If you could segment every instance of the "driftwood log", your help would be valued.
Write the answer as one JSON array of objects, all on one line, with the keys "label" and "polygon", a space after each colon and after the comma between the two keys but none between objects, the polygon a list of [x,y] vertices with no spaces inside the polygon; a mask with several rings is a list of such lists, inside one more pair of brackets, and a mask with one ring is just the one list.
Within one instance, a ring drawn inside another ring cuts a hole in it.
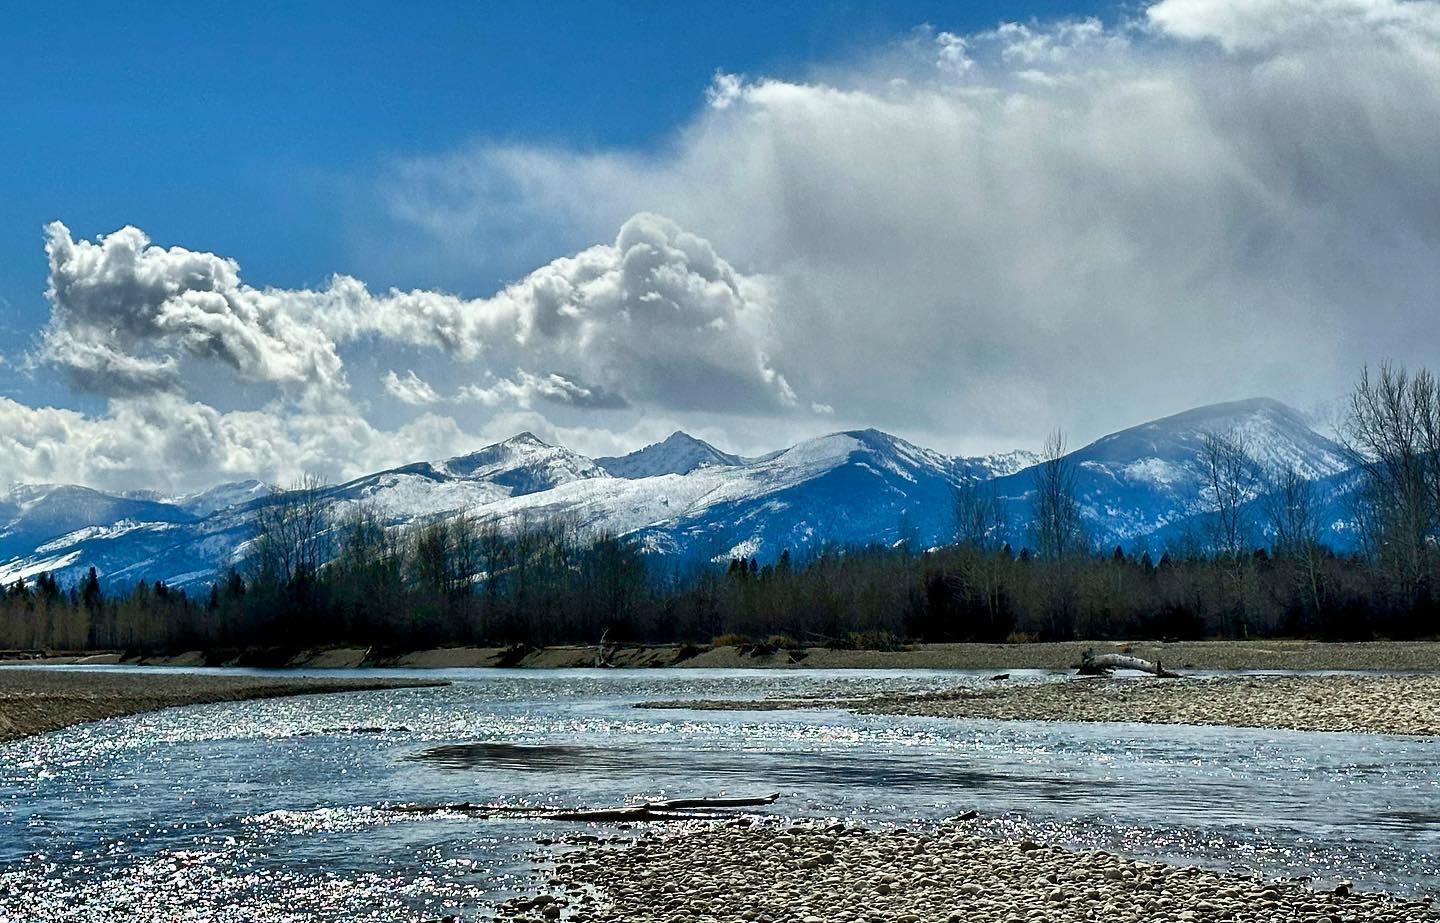
[{"label": "driftwood log", "polygon": [[715,812],[731,811],[742,808],[767,806],[779,799],[779,793],[773,793],[762,797],[676,799],[589,809],[560,809],[527,805],[479,804],[468,802],[441,804],[404,804],[395,806],[391,809],[401,813],[420,814],[459,813],[484,817],[524,816],[542,820],[585,822],[622,822],[697,819],[714,816]]},{"label": "driftwood log", "polygon": [[606,628],[594,648],[594,666],[600,668],[613,666],[613,659],[619,646],[608,641],[609,628]]},{"label": "driftwood log", "polygon": [[1134,656],[1114,653],[1097,654],[1092,650],[1087,650],[1083,655],[1078,671],[1082,675],[1107,675],[1111,672],[1118,669],[1132,670],[1149,673],[1159,677],[1178,678],[1179,674],[1165,669],[1159,661],[1153,662]]}]

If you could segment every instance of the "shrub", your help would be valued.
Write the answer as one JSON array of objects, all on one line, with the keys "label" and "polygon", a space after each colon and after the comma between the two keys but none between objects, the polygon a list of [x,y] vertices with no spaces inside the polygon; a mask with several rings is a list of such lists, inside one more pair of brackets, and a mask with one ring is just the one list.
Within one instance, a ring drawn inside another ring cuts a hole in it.
[{"label": "shrub", "polygon": [[889,631],[877,631],[873,632],[856,632],[848,634],[849,649],[854,650],[895,651],[902,650],[905,646],[901,639]]}]

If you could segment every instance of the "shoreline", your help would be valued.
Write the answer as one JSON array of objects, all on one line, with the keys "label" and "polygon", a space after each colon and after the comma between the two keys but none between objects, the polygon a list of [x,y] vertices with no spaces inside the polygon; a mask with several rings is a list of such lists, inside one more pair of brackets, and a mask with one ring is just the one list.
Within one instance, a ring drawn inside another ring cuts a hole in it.
[{"label": "shoreline", "polygon": [[541,648],[509,647],[454,647],[389,652],[349,645],[297,650],[253,649],[204,652],[190,651],[168,656],[126,657],[116,652],[62,653],[0,651],[0,663],[188,666],[242,666],[315,669],[377,667],[424,669],[499,667],[534,669],[561,669],[603,666],[622,668],[904,669],[941,670],[1073,669],[1088,648],[1100,652],[1125,652],[1181,670],[1344,670],[1394,672],[1440,672],[1440,641],[1399,641],[1333,642],[1290,640],[1220,641],[1108,641],[916,644],[890,651],[806,647],[793,650],[757,651],[731,646],[674,644],[609,646],[559,645]]},{"label": "shoreline", "polygon": [[831,921],[1083,921],[1198,920],[1265,921],[1284,920],[1410,923],[1440,920],[1428,897],[1416,900],[1356,891],[1346,882],[1324,892],[1291,880],[1270,880],[1188,866],[1130,859],[1113,854],[986,836],[949,824],[917,831],[815,823],[780,826],[743,819],[700,829],[662,830],[622,847],[592,847],[555,856],[555,869],[541,880],[541,895],[514,897],[497,908],[504,917],[519,920],[555,919],[564,914],[586,920],[622,920],[646,923],[682,919],[824,923]]},{"label": "shoreline", "polygon": [[115,671],[95,672],[57,671],[8,667],[0,670],[0,742],[51,732],[71,726],[179,706],[306,695],[441,686],[449,684],[430,680],[283,679],[261,676],[212,676]]},{"label": "shoreline", "polygon": [[1440,676],[1410,675],[1375,676],[1325,675],[1321,676],[1233,676],[1186,679],[1080,679],[1057,683],[1012,686],[996,690],[960,690],[932,694],[879,696],[858,705],[859,713],[933,717],[1193,725],[1326,732],[1372,733],[1440,737]]},{"label": "shoreline", "polygon": [[1378,733],[1417,736],[1440,736],[1440,675],[1411,674],[1391,675],[1332,674],[1328,675],[1244,675],[1171,679],[1076,677],[1059,682],[998,684],[987,687],[964,686],[939,692],[886,694],[848,699],[688,700],[641,702],[638,708],[735,711],[796,710],[843,708],[859,714],[965,719],[1163,724],[1328,732]]}]

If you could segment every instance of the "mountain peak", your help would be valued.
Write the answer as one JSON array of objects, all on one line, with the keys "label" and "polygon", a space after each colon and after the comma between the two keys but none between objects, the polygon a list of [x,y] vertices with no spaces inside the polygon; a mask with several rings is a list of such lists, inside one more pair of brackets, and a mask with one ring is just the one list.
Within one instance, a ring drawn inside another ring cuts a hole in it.
[{"label": "mountain peak", "polygon": [[506,487],[516,495],[531,493],[575,480],[606,476],[604,472],[591,460],[562,446],[548,444],[529,432],[525,431],[469,454],[451,458],[433,465],[438,472],[458,479],[488,482]]},{"label": "mountain peak", "polygon": [[595,463],[616,477],[635,479],[671,474],[683,475],[704,467],[731,467],[744,464],[744,459],[722,451],[707,442],[682,431],[677,430],[661,442],[652,444],[625,456],[597,458]]}]

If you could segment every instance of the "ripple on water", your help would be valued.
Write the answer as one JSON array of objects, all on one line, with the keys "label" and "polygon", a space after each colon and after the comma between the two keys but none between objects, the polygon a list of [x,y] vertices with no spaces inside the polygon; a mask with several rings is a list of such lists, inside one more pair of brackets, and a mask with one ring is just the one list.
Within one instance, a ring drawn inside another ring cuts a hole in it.
[{"label": "ripple on water", "polygon": [[786,813],[909,823],[980,809],[993,832],[1047,837],[1072,844],[1288,876],[1342,877],[1398,892],[1440,891],[1440,741],[1211,728],[942,721],[818,712],[656,712],[631,708],[646,699],[848,696],[946,686],[958,677],[944,674],[606,671],[546,674],[456,670],[454,686],[203,706],[126,718],[0,746],[0,920],[199,919],[230,921],[434,919],[448,912],[467,912],[515,884],[534,836],[555,832],[527,820],[397,814],[385,806],[402,802],[499,801],[553,805],[610,804],[631,798],[781,791]]}]

